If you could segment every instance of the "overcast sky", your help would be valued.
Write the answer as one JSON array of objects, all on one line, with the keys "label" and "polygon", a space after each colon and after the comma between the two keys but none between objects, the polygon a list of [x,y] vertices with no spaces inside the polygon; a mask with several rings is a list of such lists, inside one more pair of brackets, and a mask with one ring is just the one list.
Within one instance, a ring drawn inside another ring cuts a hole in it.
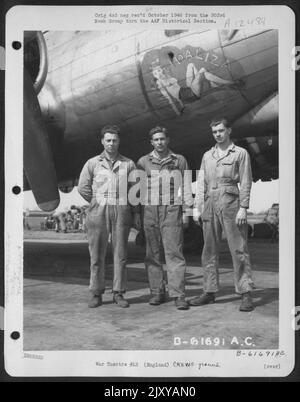
[{"label": "overcast sky", "polygon": [[[271,207],[273,203],[279,203],[279,180],[275,180],[270,182],[263,182],[259,181],[253,184],[250,201],[250,206],[249,211],[257,213],[264,211]],[[85,200],[78,194],[77,187],[75,187],[71,192],[67,194],[60,192],[61,201],[58,209],[68,209],[72,205],[80,206],[86,204]],[[24,194],[24,209],[35,210],[39,210],[31,191],[26,191]]]}]

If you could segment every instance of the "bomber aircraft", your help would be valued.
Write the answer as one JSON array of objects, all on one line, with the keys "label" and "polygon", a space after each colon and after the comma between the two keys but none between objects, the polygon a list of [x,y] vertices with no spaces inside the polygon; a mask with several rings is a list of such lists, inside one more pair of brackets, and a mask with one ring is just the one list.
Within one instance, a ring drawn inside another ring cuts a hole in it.
[{"label": "bomber aircraft", "polygon": [[168,128],[171,135],[171,149],[186,156],[192,170],[199,169],[202,154],[213,144],[209,121],[215,115],[226,115],[233,123],[233,138],[235,143],[248,149],[251,157],[254,180],[269,180],[278,178],[278,30],[249,31],[245,30],[119,30],[94,31],[65,31],[24,32],[24,190],[31,189],[40,208],[46,211],[54,210],[59,205],[59,190],[70,191],[77,182],[81,170],[86,160],[99,152],[98,132],[105,124],[116,124],[121,127],[122,133],[120,152],[136,161],[139,157],[151,149],[147,133],[154,125],[163,124]]}]

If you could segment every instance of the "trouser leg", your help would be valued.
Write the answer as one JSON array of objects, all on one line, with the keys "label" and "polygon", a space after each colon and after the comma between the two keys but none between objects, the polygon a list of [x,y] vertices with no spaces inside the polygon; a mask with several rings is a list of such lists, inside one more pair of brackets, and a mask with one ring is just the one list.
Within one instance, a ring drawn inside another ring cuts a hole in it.
[{"label": "trouser leg", "polygon": [[148,276],[149,284],[151,293],[156,294],[163,294],[165,291],[165,286],[164,282],[162,261],[161,248],[161,236],[159,224],[158,211],[159,206],[145,206],[144,211],[144,228],[146,244],[146,251],[145,264]]},{"label": "trouser leg", "polygon": [[252,290],[253,288],[252,272],[251,267],[250,260],[247,243],[247,224],[243,225],[240,227],[235,223],[235,219],[224,218],[223,222],[224,228],[232,258],[233,261],[235,289],[237,293],[241,294],[246,293]]},{"label": "trouser leg", "polygon": [[60,216],[59,218],[60,226],[61,230],[64,231],[66,230],[66,225],[64,217]]},{"label": "trouser leg", "polygon": [[105,258],[107,247],[109,234],[106,210],[106,206],[97,206],[88,214],[86,220],[87,236],[89,245],[90,261],[90,283],[89,290],[95,295],[99,295],[105,292]]},{"label": "trouser leg", "polygon": [[55,229],[58,233],[60,230],[60,225],[59,220],[56,216],[55,219]]},{"label": "trouser leg", "polygon": [[164,249],[167,268],[168,284],[168,289],[170,297],[178,297],[185,296],[185,282],[186,262],[183,253],[183,237],[182,214],[182,208],[178,205],[171,206],[160,206],[160,220],[162,240]]},{"label": "trouser leg", "polygon": [[203,278],[203,289],[205,293],[217,292],[219,288],[219,274],[218,270],[219,256],[219,249],[221,238],[222,233],[222,229],[221,224],[218,217],[216,213],[212,212],[210,218],[203,221],[204,248],[202,254]]},{"label": "trouser leg", "polygon": [[119,293],[124,293],[126,290],[127,275],[126,264],[127,259],[128,239],[129,234],[131,225],[131,211],[130,207],[126,205],[122,206],[118,205],[114,206],[109,206],[111,224],[112,244],[113,251],[114,269],[113,287],[113,291]]}]

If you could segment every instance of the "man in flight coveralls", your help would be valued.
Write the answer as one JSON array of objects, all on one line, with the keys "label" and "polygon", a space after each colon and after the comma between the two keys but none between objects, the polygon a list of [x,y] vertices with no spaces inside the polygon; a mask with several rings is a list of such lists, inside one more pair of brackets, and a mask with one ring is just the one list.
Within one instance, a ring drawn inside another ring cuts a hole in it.
[{"label": "man in flight coveralls", "polygon": [[113,299],[117,305],[124,308],[129,307],[129,303],[123,296],[126,290],[126,265],[128,237],[132,223],[139,231],[140,225],[140,217],[138,208],[130,205],[127,194],[134,183],[129,180],[135,170],[135,165],[133,161],[119,154],[120,130],[118,126],[105,126],[101,131],[101,140],[104,150],[101,154],[88,160],[84,166],[80,175],[78,186],[78,190],[82,197],[90,203],[87,213],[86,220],[87,236],[89,245],[90,261],[90,286],[91,296],[89,307],[94,308],[102,305],[102,295],[105,290],[105,259],[110,232],[112,242],[114,267],[113,284]]},{"label": "man in flight coveralls", "polygon": [[183,254],[183,225],[188,223],[183,221],[183,213],[185,208],[191,208],[193,204],[191,182],[186,159],[181,155],[173,153],[168,147],[169,137],[165,127],[157,126],[152,129],[149,134],[153,151],[139,159],[137,163],[137,168],[145,172],[147,177],[143,214],[143,220],[146,243],[146,253],[145,264],[147,269],[151,295],[149,305],[159,305],[165,301],[165,286],[161,255],[161,251],[163,246],[167,267],[168,287],[169,297],[174,298],[176,308],[180,310],[186,310],[190,307],[185,299],[185,283],[186,263]]},{"label": "man in flight coveralls", "polygon": [[252,182],[252,174],[249,154],[246,150],[235,145],[230,138],[231,130],[228,121],[225,117],[213,119],[210,125],[216,145],[204,154],[197,182],[197,188],[194,213],[194,221],[199,224],[199,217],[203,223],[204,245],[202,256],[202,264],[204,272],[204,281],[203,294],[190,300],[189,305],[198,306],[215,302],[215,295],[219,288],[219,274],[218,270],[219,250],[223,230],[227,239],[233,262],[235,291],[242,296],[242,302],[240,306],[240,311],[253,311],[253,304],[250,292],[253,288],[252,273],[247,244],[247,210],[249,206],[250,193]]}]

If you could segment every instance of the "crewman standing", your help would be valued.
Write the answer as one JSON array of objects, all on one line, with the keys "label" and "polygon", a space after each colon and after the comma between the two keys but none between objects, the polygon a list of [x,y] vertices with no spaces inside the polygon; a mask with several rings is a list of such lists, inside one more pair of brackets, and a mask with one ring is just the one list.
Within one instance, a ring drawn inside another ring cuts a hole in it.
[{"label": "crewman standing", "polygon": [[126,268],[128,236],[132,223],[139,231],[140,225],[140,218],[138,208],[131,206],[128,200],[128,192],[134,183],[130,182],[129,174],[136,169],[133,161],[118,153],[120,141],[120,131],[119,126],[104,126],[101,132],[101,140],[104,150],[101,154],[88,160],[83,168],[79,179],[78,190],[82,197],[91,204],[87,210],[86,224],[91,264],[90,269],[90,283],[91,299],[88,306],[94,308],[102,305],[102,295],[105,290],[105,259],[110,232],[112,242],[114,267],[113,284],[113,300],[119,306],[124,308],[129,307],[129,303],[123,296],[126,290]]},{"label": "crewman standing", "polygon": [[193,201],[191,186],[187,163],[184,157],[171,151],[168,147],[169,139],[166,127],[157,126],[152,129],[149,134],[153,151],[139,159],[136,167],[146,172],[147,180],[143,210],[143,221],[146,243],[146,254],[145,263],[148,274],[151,296],[148,304],[159,305],[165,301],[165,285],[161,255],[161,246],[164,250],[167,270],[169,296],[175,299],[175,304],[178,310],[186,310],[190,307],[185,299],[185,280],[186,264],[183,254],[183,210],[187,207],[192,207]]},{"label": "crewman standing", "polygon": [[219,250],[223,230],[227,239],[233,262],[235,291],[242,296],[240,311],[253,311],[253,304],[250,292],[253,288],[252,273],[247,244],[247,210],[249,206],[250,192],[252,184],[252,177],[249,153],[244,149],[235,145],[231,140],[231,128],[228,121],[225,117],[213,119],[210,125],[216,145],[204,154],[197,182],[194,218],[195,222],[199,224],[199,217],[203,223],[204,245],[202,256],[202,264],[204,271],[204,294],[190,300],[189,305],[198,306],[215,302],[215,295],[219,288],[219,274],[218,270]]}]

